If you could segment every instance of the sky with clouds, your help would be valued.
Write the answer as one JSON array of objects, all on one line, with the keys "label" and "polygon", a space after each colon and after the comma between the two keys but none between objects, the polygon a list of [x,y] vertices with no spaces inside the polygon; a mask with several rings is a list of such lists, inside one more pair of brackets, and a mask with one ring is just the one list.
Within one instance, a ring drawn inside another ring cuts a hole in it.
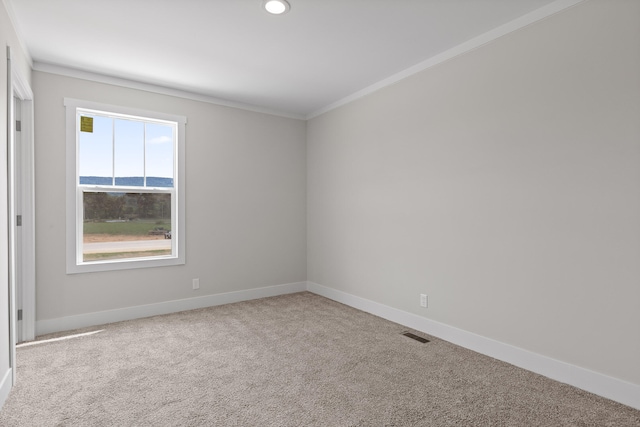
[{"label": "sky with clouds", "polygon": [[82,116],[93,118],[93,132],[79,132],[79,176],[120,177],[142,177],[140,176],[174,178],[174,151],[173,142],[174,128],[169,125],[154,123],[144,123],[140,121],[114,118],[91,114],[82,114]]}]

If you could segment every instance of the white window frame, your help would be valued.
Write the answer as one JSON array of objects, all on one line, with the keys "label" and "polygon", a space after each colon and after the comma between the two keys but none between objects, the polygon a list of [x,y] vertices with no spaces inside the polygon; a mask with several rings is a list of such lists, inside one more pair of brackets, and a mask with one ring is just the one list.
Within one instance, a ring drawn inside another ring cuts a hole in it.
[{"label": "white window frame", "polygon": [[[66,110],[66,153],[67,157],[66,178],[66,246],[67,274],[107,271],[179,265],[185,264],[185,135],[186,117],[69,98],[65,98],[64,103]],[[166,256],[133,258],[93,261],[87,262],[83,261],[82,245],[83,207],[83,192],[98,191],[102,192],[106,190],[79,184],[79,158],[78,153],[79,125],[77,121],[77,109],[93,110],[97,113],[103,112],[107,114],[128,116],[137,118],[175,122],[177,126],[177,137],[174,152],[175,171],[173,189],[157,189],[142,187],[113,187],[113,192],[152,193],[171,193],[176,202],[172,204],[172,220],[176,226],[172,228],[172,255]]]}]

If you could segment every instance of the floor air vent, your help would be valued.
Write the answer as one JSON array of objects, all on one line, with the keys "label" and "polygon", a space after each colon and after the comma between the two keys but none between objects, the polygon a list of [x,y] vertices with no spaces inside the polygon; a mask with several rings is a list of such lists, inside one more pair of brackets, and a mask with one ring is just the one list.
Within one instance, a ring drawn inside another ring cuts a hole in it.
[{"label": "floor air vent", "polygon": [[425,343],[430,342],[430,341],[422,337],[416,335],[409,332],[406,332],[401,335],[403,335],[410,338],[420,342],[423,343]]}]

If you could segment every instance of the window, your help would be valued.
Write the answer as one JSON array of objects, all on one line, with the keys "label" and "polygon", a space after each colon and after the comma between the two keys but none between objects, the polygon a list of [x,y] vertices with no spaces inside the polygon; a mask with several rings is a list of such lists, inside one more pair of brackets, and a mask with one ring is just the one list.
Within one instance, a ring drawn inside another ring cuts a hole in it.
[{"label": "window", "polygon": [[184,129],[187,120],[183,117],[106,105],[65,98],[67,124],[67,273],[77,273],[184,264]]}]

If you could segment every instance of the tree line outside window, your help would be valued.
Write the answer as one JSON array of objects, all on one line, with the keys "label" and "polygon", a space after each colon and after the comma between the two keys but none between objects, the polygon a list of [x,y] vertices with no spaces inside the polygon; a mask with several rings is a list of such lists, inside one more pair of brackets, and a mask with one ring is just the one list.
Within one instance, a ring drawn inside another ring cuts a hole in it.
[{"label": "tree line outside window", "polygon": [[171,218],[171,194],[163,193],[127,193],[105,192],[85,192],[83,201],[85,221],[122,220],[132,221],[138,219],[160,219]]}]

